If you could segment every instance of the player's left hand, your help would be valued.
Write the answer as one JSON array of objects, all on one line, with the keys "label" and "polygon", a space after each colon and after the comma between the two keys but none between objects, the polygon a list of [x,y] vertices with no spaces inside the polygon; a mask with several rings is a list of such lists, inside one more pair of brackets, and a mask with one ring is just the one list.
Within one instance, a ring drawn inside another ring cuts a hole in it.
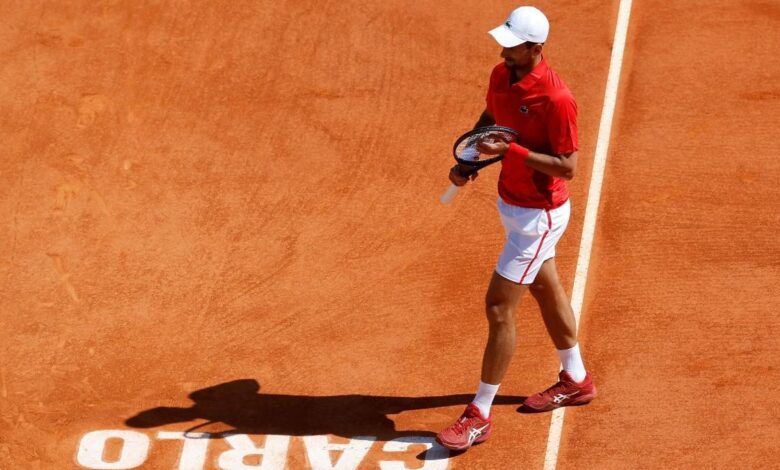
[{"label": "player's left hand", "polygon": [[492,136],[487,136],[484,138],[477,144],[477,148],[482,154],[489,155],[498,155],[505,154],[509,149],[509,143],[499,138],[492,138]]}]

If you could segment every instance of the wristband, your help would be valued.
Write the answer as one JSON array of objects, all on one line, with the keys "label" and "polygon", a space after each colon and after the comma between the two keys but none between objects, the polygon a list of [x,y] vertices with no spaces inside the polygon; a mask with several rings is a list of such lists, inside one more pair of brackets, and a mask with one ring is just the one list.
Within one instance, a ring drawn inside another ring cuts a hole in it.
[{"label": "wristband", "polygon": [[526,148],[516,143],[511,143],[509,149],[509,154],[520,158],[521,161],[524,161],[528,158],[530,151]]}]

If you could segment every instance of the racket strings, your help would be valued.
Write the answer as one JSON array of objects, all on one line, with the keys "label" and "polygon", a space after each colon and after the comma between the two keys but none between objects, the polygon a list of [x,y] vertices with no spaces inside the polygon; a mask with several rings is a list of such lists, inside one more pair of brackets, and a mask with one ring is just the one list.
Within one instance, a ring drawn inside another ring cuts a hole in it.
[{"label": "racket strings", "polygon": [[459,159],[473,161],[477,161],[495,157],[495,155],[486,155],[481,153],[479,146],[482,143],[494,143],[498,141],[511,142],[515,140],[515,135],[509,132],[492,130],[481,133],[477,133],[465,139],[456,146],[454,153]]}]

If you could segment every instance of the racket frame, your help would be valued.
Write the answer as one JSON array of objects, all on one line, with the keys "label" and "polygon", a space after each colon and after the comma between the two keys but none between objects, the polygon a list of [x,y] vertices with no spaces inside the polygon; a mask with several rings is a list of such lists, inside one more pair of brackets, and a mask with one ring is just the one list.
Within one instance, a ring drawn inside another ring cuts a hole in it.
[{"label": "racket frame", "polygon": [[461,165],[468,167],[470,171],[466,174],[463,173],[462,169],[458,169],[462,176],[466,177],[478,170],[501,160],[505,157],[502,153],[483,160],[473,160],[463,159],[458,156],[457,150],[462,142],[475,136],[492,132],[501,132],[511,134],[514,142],[519,135],[517,131],[511,128],[503,126],[486,126],[477,128],[467,132],[457,139],[453,147],[453,155],[456,161]]},{"label": "racket frame", "polygon": [[[502,132],[507,133],[513,136],[512,142],[519,136],[517,131],[509,127],[492,125],[494,126],[487,126],[479,127],[467,132],[457,139],[453,147],[453,156],[458,163],[457,170],[464,178],[468,178],[480,169],[497,162],[505,158],[503,154],[493,156],[484,160],[473,160],[458,158],[457,150],[462,142],[477,135],[493,132]],[[451,203],[461,187],[451,184],[440,198],[441,203],[446,204]],[[464,168],[469,169],[464,173]]]}]

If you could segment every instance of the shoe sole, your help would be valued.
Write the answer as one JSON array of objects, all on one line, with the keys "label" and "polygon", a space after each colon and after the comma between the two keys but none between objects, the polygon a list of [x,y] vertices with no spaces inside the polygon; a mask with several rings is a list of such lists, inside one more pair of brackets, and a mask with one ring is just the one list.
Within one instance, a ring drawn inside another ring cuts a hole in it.
[{"label": "shoe sole", "polygon": [[485,441],[490,437],[491,431],[489,431],[478,438],[472,443],[465,446],[459,446],[451,444],[446,443],[442,441],[437,437],[436,440],[439,444],[448,449],[454,451],[464,451],[475,445],[477,445]]},{"label": "shoe sole", "polygon": [[596,392],[588,395],[584,395],[575,400],[568,403],[557,404],[551,403],[546,406],[541,408],[537,408],[533,406],[523,403],[522,407],[523,406],[529,409],[539,412],[551,411],[562,407],[577,406],[581,406],[585,405],[589,403],[596,398]]}]

